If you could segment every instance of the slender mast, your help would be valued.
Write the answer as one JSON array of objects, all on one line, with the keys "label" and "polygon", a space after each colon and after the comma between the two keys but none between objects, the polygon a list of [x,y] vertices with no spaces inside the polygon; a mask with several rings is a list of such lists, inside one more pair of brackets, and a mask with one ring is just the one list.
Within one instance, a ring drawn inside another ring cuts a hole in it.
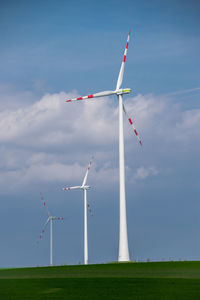
[{"label": "slender mast", "polygon": [[52,223],[52,218],[50,218],[50,266],[54,265],[53,264],[53,236],[52,233],[53,235],[52,230],[52,225],[53,221]]},{"label": "slender mast", "polygon": [[87,228],[87,191],[84,187],[84,264],[88,264],[88,245]]},{"label": "slender mast", "polygon": [[119,252],[118,261],[130,261],[129,255],[128,242],[127,228],[126,211],[126,205],[125,184],[125,175],[124,154],[124,143],[123,122],[123,104],[122,95],[118,95],[119,99],[119,171],[120,199],[119,198],[120,204],[120,212],[119,233]]}]

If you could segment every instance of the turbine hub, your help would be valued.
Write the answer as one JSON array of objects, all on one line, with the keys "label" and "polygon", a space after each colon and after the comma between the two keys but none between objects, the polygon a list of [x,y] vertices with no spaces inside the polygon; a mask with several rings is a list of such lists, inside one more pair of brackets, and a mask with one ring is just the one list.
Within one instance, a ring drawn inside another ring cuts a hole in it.
[{"label": "turbine hub", "polygon": [[125,88],[127,89],[120,89],[116,90],[116,93],[117,95],[128,94],[132,91],[131,90],[130,88]]},{"label": "turbine hub", "polygon": [[91,188],[90,186],[86,185],[82,187],[84,188],[82,189],[86,189],[87,190]]}]

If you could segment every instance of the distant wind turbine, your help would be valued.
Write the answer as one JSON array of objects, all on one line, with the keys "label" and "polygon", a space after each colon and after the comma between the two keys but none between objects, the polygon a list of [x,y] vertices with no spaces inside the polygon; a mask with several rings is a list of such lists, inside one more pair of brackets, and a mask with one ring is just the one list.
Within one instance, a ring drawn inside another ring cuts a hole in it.
[{"label": "distant wind turbine", "polygon": [[53,264],[53,227],[52,229],[53,225],[53,220],[61,220],[65,219],[63,217],[59,217],[51,216],[46,205],[46,203],[42,194],[43,193],[40,193],[42,202],[46,210],[46,212],[48,216],[47,220],[44,225],[38,241],[38,244],[40,240],[41,240],[46,228],[49,222],[50,224],[50,266],[54,265]]},{"label": "distant wind turbine", "polygon": [[92,214],[91,211],[89,204],[87,202],[87,190],[90,189],[90,186],[86,184],[87,179],[88,175],[92,163],[92,159],[89,163],[87,170],[85,175],[81,186],[77,186],[67,187],[62,188],[62,190],[72,190],[79,189],[83,190],[84,196],[84,264],[88,264],[88,241],[87,224],[87,207],[89,210],[90,214]]},{"label": "distant wind turbine", "polygon": [[97,97],[101,97],[113,95],[117,95],[119,102],[119,167],[120,189],[120,218],[119,227],[120,225],[119,232],[119,250],[118,261],[128,261],[130,260],[129,256],[128,241],[127,229],[126,210],[125,185],[125,178],[124,155],[124,144],[123,121],[123,110],[129,122],[133,129],[135,134],[141,146],[142,144],[141,140],[131,118],[129,116],[127,112],[123,103],[123,95],[131,92],[131,88],[122,89],[121,87],[123,79],[125,63],[129,41],[130,35],[130,30],[128,36],[128,37],[124,53],[123,59],[118,77],[116,88],[114,91],[106,91],[93,94],[77,98],[66,100],[66,102],[79,101],[79,100],[92,99]]}]

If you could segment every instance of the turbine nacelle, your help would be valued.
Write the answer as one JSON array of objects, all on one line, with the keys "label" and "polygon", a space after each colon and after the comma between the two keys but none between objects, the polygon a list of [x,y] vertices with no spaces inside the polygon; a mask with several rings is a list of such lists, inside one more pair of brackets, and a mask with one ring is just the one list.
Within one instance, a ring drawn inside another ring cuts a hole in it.
[{"label": "turbine nacelle", "polygon": [[128,94],[132,91],[131,90],[130,88],[125,88],[127,89],[120,89],[116,90],[116,93],[117,95]]}]

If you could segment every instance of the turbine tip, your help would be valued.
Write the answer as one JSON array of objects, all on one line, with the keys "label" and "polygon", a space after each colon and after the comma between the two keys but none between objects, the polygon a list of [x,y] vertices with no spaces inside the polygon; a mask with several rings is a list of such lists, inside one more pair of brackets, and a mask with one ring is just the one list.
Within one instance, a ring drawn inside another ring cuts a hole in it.
[{"label": "turbine tip", "polygon": [[61,189],[65,191],[66,190],[70,190],[72,188],[68,187],[65,187]]}]

